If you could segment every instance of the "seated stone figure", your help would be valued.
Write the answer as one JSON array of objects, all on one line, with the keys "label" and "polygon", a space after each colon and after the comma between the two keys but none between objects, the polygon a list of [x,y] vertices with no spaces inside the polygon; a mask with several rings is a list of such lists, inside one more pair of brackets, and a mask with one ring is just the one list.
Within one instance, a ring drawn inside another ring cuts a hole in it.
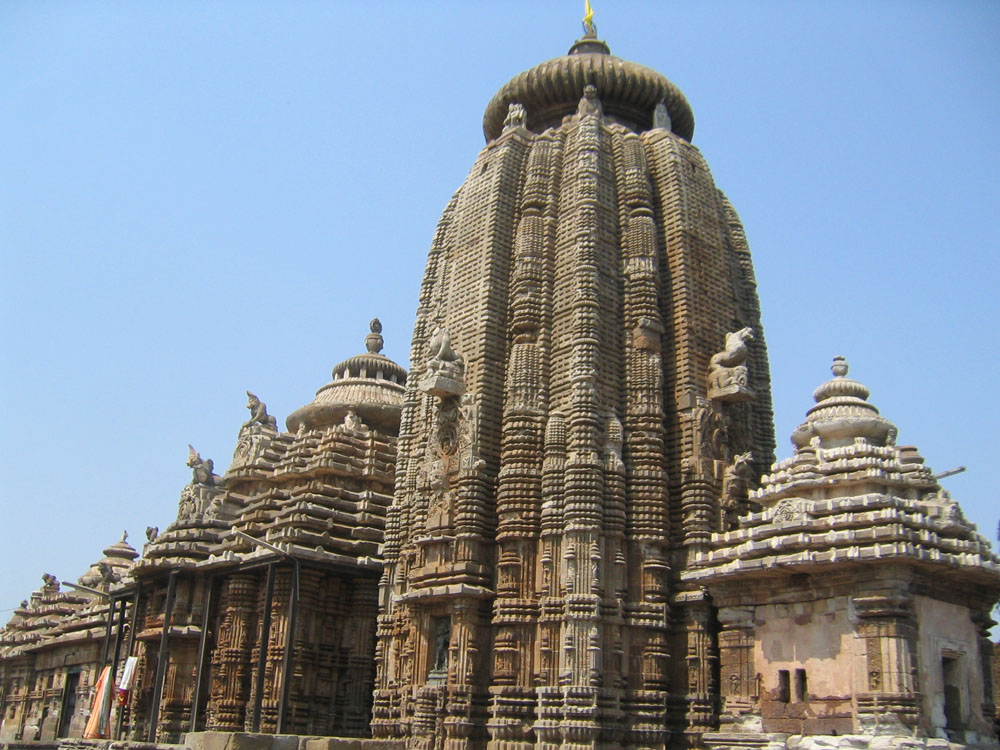
[{"label": "seated stone figure", "polygon": [[214,473],[214,462],[210,459],[202,459],[199,453],[189,443],[189,457],[186,463],[192,469],[193,473],[192,483],[211,487],[219,485],[222,479]]},{"label": "seated stone figure", "polygon": [[748,386],[748,370],[745,364],[748,356],[747,342],[754,339],[753,330],[747,327],[738,331],[726,333],[725,349],[711,356],[708,380],[708,398],[726,401],[745,401],[754,397]]},{"label": "seated stone figure", "polygon": [[428,345],[428,356],[425,374],[418,386],[426,392],[439,397],[460,396],[465,390],[464,377],[465,367],[463,358],[452,348],[450,336],[446,330],[439,326],[434,329]]},{"label": "seated stone figure", "polygon": [[247,408],[251,413],[251,418],[242,426],[245,428],[255,424],[258,424],[267,429],[277,431],[277,425],[276,418],[268,414],[266,404],[262,402],[256,395],[247,390],[248,401]]}]

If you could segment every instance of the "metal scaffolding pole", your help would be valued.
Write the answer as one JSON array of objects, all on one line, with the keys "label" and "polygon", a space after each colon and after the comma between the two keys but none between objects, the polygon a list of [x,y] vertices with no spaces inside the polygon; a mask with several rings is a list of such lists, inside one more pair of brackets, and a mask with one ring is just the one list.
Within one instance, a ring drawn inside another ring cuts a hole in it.
[{"label": "metal scaffolding pole", "polygon": [[[140,597],[142,586],[141,581],[137,583],[132,599],[132,610],[130,618],[128,642],[125,649],[126,656],[131,656],[134,644]],[[113,737],[119,739],[124,716],[124,710],[120,710],[117,717]]]},{"label": "metal scaffolding pole", "polygon": [[299,592],[299,580],[300,576],[299,561],[291,557],[292,566],[284,649],[282,664],[282,683],[279,702],[276,733],[283,734],[285,729],[285,716],[291,687],[293,663],[293,654]]},{"label": "metal scaffolding pole", "polygon": [[206,582],[206,590],[204,600],[199,646],[196,679],[191,713],[190,732],[196,732],[199,718],[199,710],[200,698],[204,682],[203,678],[205,670],[207,653],[209,641],[208,635],[211,609],[213,604],[215,581],[214,577],[209,577]]},{"label": "metal scaffolding pole", "polygon": [[267,652],[274,590],[275,564],[271,563],[267,569],[266,588],[263,612],[258,647],[257,669],[255,683],[255,697],[252,715],[251,732],[260,732],[260,725]]},{"label": "metal scaffolding pole", "polygon": [[156,737],[159,711],[163,684],[168,658],[169,632],[176,591],[176,583],[179,571],[171,570],[168,585],[156,672],[153,695],[151,703],[150,722],[147,741],[155,743]]}]

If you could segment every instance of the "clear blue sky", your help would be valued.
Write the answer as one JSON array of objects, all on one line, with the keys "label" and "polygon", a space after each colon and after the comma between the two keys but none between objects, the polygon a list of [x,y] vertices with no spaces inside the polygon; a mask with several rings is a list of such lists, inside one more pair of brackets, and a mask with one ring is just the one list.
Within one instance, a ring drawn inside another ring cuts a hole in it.
[{"label": "clear blue sky", "polygon": [[[249,387],[281,421],[327,381],[333,364],[362,350],[369,318],[382,317],[387,354],[406,365],[420,276],[438,216],[482,147],[481,116],[490,97],[510,76],[565,51],[579,34],[583,2],[218,2],[61,2],[8,0],[0,5],[0,285],[2,445],[0,610],[8,610],[38,586],[44,571],[74,581],[125,528],[137,547],[148,524],[165,528],[175,517],[189,441],[223,472],[230,462]],[[937,471],[968,464],[968,473],[944,481],[985,535],[993,537],[997,521],[998,317],[1000,166],[1000,4],[970,0],[594,2],[599,32],[616,54],[662,71],[684,90],[696,114],[695,142],[743,219],[755,261],[772,369],[780,457],[791,453],[787,436],[803,416],[834,355],[843,353],[882,411]]]}]

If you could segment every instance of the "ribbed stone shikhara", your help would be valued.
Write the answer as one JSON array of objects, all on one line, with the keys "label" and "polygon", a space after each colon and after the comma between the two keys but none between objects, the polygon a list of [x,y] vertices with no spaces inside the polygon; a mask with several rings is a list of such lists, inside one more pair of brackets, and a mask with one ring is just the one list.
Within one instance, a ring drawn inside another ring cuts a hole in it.
[{"label": "ribbed stone shikhara", "polygon": [[748,486],[774,460],[768,366],[749,251],[735,212],[714,184],[704,159],[691,143],[693,116],[680,90],[656,72],[612,56],[604,43],[588,35],[562,56],[515,78],[494,97],[483,120],[487,144],[443,214],[430,250],[418,307],[399,442],[396,494],[387,525],[373,725],[374,737],[409,738],[414,747],[529,747],[657,746],[710,729],[716,721],[718,683],[711,610],[701,590],[678,582],[689,558],[745,504]]}]

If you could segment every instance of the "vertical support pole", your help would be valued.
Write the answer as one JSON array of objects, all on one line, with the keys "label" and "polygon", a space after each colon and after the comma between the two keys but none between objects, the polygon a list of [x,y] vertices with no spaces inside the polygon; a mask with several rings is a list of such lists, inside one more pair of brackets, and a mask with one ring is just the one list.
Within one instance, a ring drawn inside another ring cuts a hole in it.
[{"label": "vertical support pole", "polygon": [[199,707],[205,669],[208,643],[209,643],[208,635],[211,609],[213,605],[215,582],[214,577],[208,577],[206,581],[206,590],[204,598],[202,619],[198,653],[198,660],[196,668],[196,681],[194,690],[189,731],[193,732],[197,731],[197,725],[199,718]]},{"label": "vertical support pole", "polygon": [[[118,665],[121,654],[127,606],[127,601],[123,596],[118,599],[119,605],[118,619],[117,626],[115,630],[115,642],[113,656],[110,666],[110,678],[113,682],[116,678]],[[116,737],[115,729],[112,729],[109,735],[111,737]],[[119,718],[123,709],[119,705],[118,710]],[[112,619],[112,612],[109,612],[109,623]],[[116,600],[112,598],[112,606]],[[116,717],[116,726],[118,723],[118,718]]]},{"label": "vertical support pole", "polygon": [[260,729],[261,709],[262,705],[266,662],[274,590],[275,564],[271,563],[267,569],[266,587],[264,605],[258,645],[258,656],[256,668],[255,691],[252,719],[251,731],[257,733]]},{"label": "vertical support pole", "polygon": [[109,649],[115,614],[115,608],[117,600],[112,597],[109,600],[105,634],[102,650],[101,663],[102,666],[106,665]]},{"label": "vertical support pole", "polygon": [[[67,711],[71,692],[76,690],[76,686],[70,684],[70,672],[65,672],[64,684],[60,700],[60,706],[55,737],[57,739],[64,736],[64,727],[67,732],[71,721],[67,721]],[[2,705],[4,693],[0,691],[0,705]],[[64,657],[64,665],[67,657]]]},{"label": "vertical support pole", "polygon": [[126,615],[127,602],[123,597],[119,599],[119,606],[118,621],[115,634],[115,643],[111,667],[111,673],[113,679],[116,674],[118,663],[121,655],[122,645]]},{"label": "vertical support pole", "polygon": [[293,674],[293,656],[297,611],[300,570],[299,561],[295,558],[291,558],[293,565],[289,596],[288,611],[282,668],[282,682],[278,710],[276,733],[283,734],[285,727],[285,717]]},{"label": "vertical support pole", "polygon": [[[134,644],[138,613],[140,596],[142,589],[142,582],[138,581],[132,599],[132,608],[129,627],[129,636],[125,651],[127,657],[132,655],[132,651]],[[117,739],[120,735],[124,716],[124,710],[120,710],[117,717],[113,737]]]},{"label": "vertical support pole", "polygon": [[151,703],[150,720],[147,741],[152,742],[156,741],[159,708],[162,695],[162,690],[169,650],[169,631],[176,592],[176,583],[179,571],[173,569],[169,575],[167,592],[156,673],[154,681],[154,690]]}]

